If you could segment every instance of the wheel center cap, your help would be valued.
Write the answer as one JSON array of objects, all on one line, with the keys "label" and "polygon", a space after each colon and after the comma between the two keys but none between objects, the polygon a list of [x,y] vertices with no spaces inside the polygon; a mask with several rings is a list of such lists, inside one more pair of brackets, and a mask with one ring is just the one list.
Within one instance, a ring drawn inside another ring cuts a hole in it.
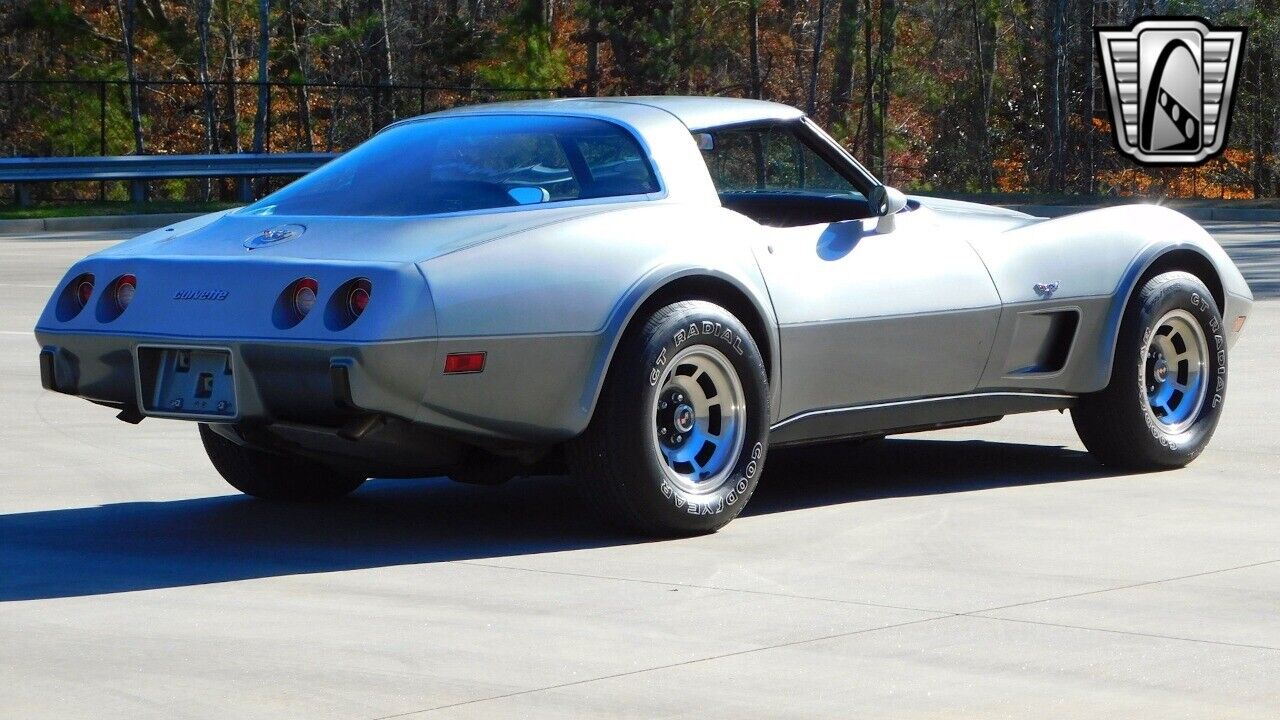
[{"label": "wheel center cap", "polygon": [[677,431],[681,433],[687,433],[693,428],[694,422],[694,417],[693,410],[688,404],[681,404],[675,410],[673,418],[673,424]]},{"label": "wheel center cap", "polygon": [[1167,376],[1168,370],[1167,365],[1161,362],[1156,365],[1153,373],[1154,377],[1157,382],[1164,382]]}]

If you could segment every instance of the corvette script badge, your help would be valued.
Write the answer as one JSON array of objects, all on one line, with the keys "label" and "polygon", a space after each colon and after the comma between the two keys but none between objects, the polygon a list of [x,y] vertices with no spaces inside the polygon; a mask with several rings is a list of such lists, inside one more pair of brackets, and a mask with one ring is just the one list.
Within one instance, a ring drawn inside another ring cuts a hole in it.
[{"label": "corvette script badge", "polygon": [[1245,28],[1213,28],[1203,20],[1192,18],[1144,18],[1129,28],[1103,28],[1095,29],[1117,148],[1141,163],[1160,165],[1191,165],[1201,163],[1223,151],[1228,133],[1231,108],[1246,32]]}]

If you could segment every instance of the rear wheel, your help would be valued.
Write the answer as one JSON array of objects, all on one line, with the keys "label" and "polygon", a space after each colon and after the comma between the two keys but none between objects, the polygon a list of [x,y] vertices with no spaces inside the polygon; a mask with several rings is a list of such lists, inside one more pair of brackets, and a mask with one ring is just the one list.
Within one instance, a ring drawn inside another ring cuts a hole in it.
[{"label": "rear wheel", "polygon": [[271,453],[240,445],[216,433],[206,423],[199,424],[199,433],[207,454],[214,467],[230,485],[245,494],[264,499],[282,501],[319,501],[335,499],[347,495],[364,483],[365,478],[338,473],[331,469],[307,459],[288,455]]},{"label": "rear wheel", "polygon": [[768,429],[769,406],[766,375],[760,352],[743,324],[722,307],[703,301],[683,301],[658,309],[637,332],[629,333],[620,345],[590,426],[569,448],[569,461],[584,490],[609,517],[628,528],[648,534],[685,535],[717,531],[739,514],[754,490],[764,466]]},{"label": "rear wheel", "polygon": [[1197,277],[1185,272],[1171,272],[1157,276],[1145,284],[1128,307],[1120,329],[1110,383],[1104,390],[1082,397],[1072,412],[1072,420],[1084,445],[1106,465],[1142,470],[1182,467],[1199,455],[1212,437],[1222,411],[1227,381],[1227,353],[1221,317],[1209,291]]}]

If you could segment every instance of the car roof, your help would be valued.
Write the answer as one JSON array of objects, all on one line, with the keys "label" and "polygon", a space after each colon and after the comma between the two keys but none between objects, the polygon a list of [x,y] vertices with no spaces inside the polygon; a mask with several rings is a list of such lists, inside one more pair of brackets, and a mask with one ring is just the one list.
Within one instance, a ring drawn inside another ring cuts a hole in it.
[{"label": "car roof", "polygon": [[722,126],[754,122],[795,120],[804,115],[799,109],[783,104],[752,99],[694,96],[620,96],[616,97],[567,98],[514,101],[467,106],[444,111],[435,115],[479,114],[496,111],[507,112],[532,112],[567,113],[580,112],[594,116],[613,117],[623,121],[638,106],[660,110],[674,117],[690,130],[700,130]]},{"label": "car roof", "polygon": [[804,116],[801,111],[786,105],[755,100],[732,98],[678,96],[630,96],[605,98],[567,98],[515,101],[463,106],[400,121],[387,127],[439,118],[492,115],[564,115],[603,119],[625,126],[641,141],[660,178],[667,199],[679,202],[697,202],[719,206],[720,201],[702,156],[689,132],[745,123],[795,120]]}]

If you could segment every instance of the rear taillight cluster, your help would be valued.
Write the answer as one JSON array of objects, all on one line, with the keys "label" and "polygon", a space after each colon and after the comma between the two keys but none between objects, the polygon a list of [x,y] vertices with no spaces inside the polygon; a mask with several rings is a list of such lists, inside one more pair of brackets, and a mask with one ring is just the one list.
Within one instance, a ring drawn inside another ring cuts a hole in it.
[{"label": "rear taillight cluster", "polygon": [[[328,323],[337,328],[345,327],[360,317],[369,305],[372,292],[372,284],[369,279],[360,277],[341,284],[331,299]],[[310,314],[319,303],[320,291],[319,283],[315,278],[305,277],[294,281],[286,289],[282,296],[288,299],[288,304],[291,311],[293,324],[299,322]]]},{"label": "rear taillight cluster", "polygon": [[292,299],[293,308],[299,320],[306,317],[314,307],[317,301],[319,288],[318,282],[312,278],[301,278],[293,283],[292,288],[289,294]]},{"label": "rear taillight cluster", "polygon": [[[131,304],[137,292],[137,280],[134,274],[123,274],[111,281],[98,304],[97,316],[100,321],[108,322],[120,316]],[[96,279],[92,273],[85,273],[77,276],[70,281],[64,290],[57,311],[59,319],[66,321],[76,316],[92,302],[96,287]]]},{"label": "rear taillight cluster", "polygon": [[72,284],[74,296],[76,299],[80,308],[87,306],[92,296],[94,288],[94,276],[90,274],[86,274],[80,276],[74,280]]},{"label": "rear taillight cluster", "polygon": [[135,296],[137,288],[137,281],[135,276],[131,274],[127,274],[121,276],[114,281],[113,286],[113,293],[114,301],[119,312],[122,312],[128,308]]},{"label": "rear taillight cluster", "polygon": [[363,278],[358,278],[350,283],[346,300],[346,306],[352,318],[358,318],[364,311],[370,301],[372,286],[370,280]]}]

